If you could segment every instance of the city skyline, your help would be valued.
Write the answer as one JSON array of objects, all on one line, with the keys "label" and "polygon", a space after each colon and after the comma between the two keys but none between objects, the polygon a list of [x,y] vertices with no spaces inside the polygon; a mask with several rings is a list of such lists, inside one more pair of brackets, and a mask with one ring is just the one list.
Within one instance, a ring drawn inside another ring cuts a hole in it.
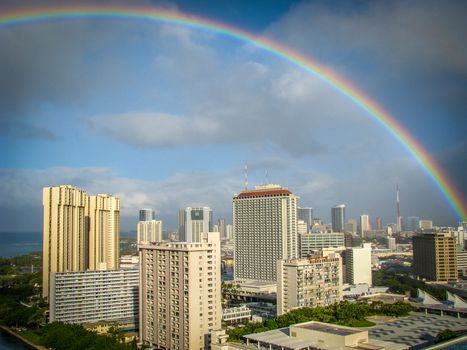
[{"label": "city skyline", "polygon": [[[399,184],[401,215],[433,220],[438,225],[456,225],[458,220],[449,204],[411,155],[383,128],[348,99],[304,71],[248,43],[214,33],[173,24],[123,19],[79,19],[71,21],[40,22],[14,26],[0,26],[0,66],[5,73],[0,86],[1,118],[0,145],[5,151],[0,163],[0,207],[1,231],[40,231],[42,224],[41,187],[71,184],[94,193],[109,193],[122,199],[122,231],[136,229],[138,209],[154,208],[165,227],[176,228],[177,209],[191,205],[212,207],[216,217],[231,220],[231,198],[243,189],[245,161],[248,165],[249,184],[278,183],[300,196],[299,206],[314,207],[315,215],[330,223],[330,208],[337,203],[345,203],[347,218],[358,218],[363,212],[388,224],[397,220],[393,189]],[[314,59],[354,84],[393,115],[402,126],[420,142],[450,177],[462,198],[467,196],[465,131],[467,52],[463,49],[462,40],[466,27],[461,15],[467,5],[455,1],[443,5],[431,1],[346,5],[316,1],[291,1],[266,7],[241,1],[210,6],[191,1],[184,3],[156,3],[160,6],[218,21],[273,40]],[[0,7],[6,11],[18,5],[7,0]],[[442,31],[443,40],[429,34]],[[28,220],[20,220],[26,209],[30,215]],[[25,8],[35,3],[26,1]]]}]

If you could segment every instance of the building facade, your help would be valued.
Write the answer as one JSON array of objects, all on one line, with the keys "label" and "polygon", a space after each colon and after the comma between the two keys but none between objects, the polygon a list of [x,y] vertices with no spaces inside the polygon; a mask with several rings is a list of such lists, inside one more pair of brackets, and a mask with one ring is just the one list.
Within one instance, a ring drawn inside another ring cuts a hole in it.
[{"label": "building facade", "polygon": [[297,210],[297,220],[301,220],[304,221],[307,226],[307,231],[308,233],[310,229],[313,224],[313,208],[311,207],[298,207]]},{"label": "building facade", "polygon": [[277,316],[282,315],[296,308],[326,306],[342,301],[342,263],[340,255],[336,253],[331,253],[326,256],[322,256],[316,255],[308,258],[285,260],[280,260],[277,267]]},{"label": "building facade", "polygon": [[155,215],[155,211],[152,209],[142,209],[140,210],[139,211],[139,221],[145,221],[154,220],[156,219]]},{"label": "building facade", "polygon": [[276,281],[277,261],[281,259],[291,259],[298,258],[297,216],[297,203],[298,197],[294,195],[287,189],[277,185],[266,185],[264,186],[257,186],[255,190],[246,190],[235,196],[233,200],[234,258],[235,265],[234,272],[234,279],[246,279],[270,281]]},{"label": "building facade", "polygon": [[67,323],[74,323],[78,324],[104,322],[112,322],[131,323],[137,326],[138,322],[139,284],[139,268],[102,271],[60,272],[50,272],[50,296],[49,300],[50,310],[50,322],[57,321]]},{"label": "building facade", "polygon": [[146,221],[142,221],[138,222],[137,229],[137,243],[140,244],[151,242],[162,242],[162,221],[156,220],[148,220]]},{"label": "building facade", "polygon": [[359,233],[362,238],[364,237],[365,232],[370,230],[371,228],[369,216],[365,214],[361,215],[360,214],[359,229]]},{"label": "building facade", "polygon": [[318,250],[325,248],[336,247],[345,247],[345,237],[344,233],[336,232],[332,232],[330,233],[315,233],[299,234],[299,247],[300,257],[304,258],[312,254]]},{"label": "building facade", "polygon": [[120,231],[120,201],[118,198],[104,194],[93,196],[88,196],[88,200],[86,209],[89,228],[89,270],[95,270],[116,269],[119,267]]},{"label": "building facade", "polygon": [[345,230],[345,206],[346,205],[342,204],[341,205],[337,205],[331,208],[332,226],[333,233],[334,232],[344,232]]},{"label": "building facade", "polygon": [[371,253],[371,243],[364,243],[362,247],[355,247],[347,249],[344,254],[344,263],[345,267],[344,276],[344,282],[352,285],[365,283],[372,287]]},{"label": "building facade", "polygon": [[413,266],[414,274],[421,278],[438,282],[457,281],[458,276],[455,239],[446,233],[434,233],[432,234],[424,234],[413,237]]},{"label": "building facade", "polygon": [[211,331],[220,329],[222,316],[221,301],[221,265],[219,232],[202,233],[200,242],[190,243],[185,242],[163,243],[140,245],[140,274],[141,278],[140,287],[140,338],[145,344],[160,349],[201,349],[209,347]]},{"label": "building facade", "polygon": [[49,273],[54,272],[64,272],[106,269],[117,269],[119,265],[119,220],[120,200],[114,196],[106,195],[88,196],[85,191],[70,185],[63,185],[55,187],[44,187],[43,192],[43,270],[42,274],[43,297],[47,299],[49,294]]},{"label": "building facade", "polygon": [[187,207],[187,208],[179,210],[179,242],[201,242],[201,234],[204,232],[213,232],[213,223],[212,210],[207,207],[200,207],[196,208],[192,207]]}]

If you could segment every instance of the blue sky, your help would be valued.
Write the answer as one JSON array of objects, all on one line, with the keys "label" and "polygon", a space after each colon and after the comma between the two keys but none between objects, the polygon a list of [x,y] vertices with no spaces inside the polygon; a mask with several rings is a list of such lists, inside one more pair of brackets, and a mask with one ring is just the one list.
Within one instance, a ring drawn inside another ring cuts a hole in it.
[{"label": "blue sky", "polygon": [[[246,43],[212,33],[174,25],[128,20],[90,20],[82,19],[0,28],[0,201],[0,231],[41,231],[41,187],[71,183],[92,193],[112,193],[122,198],[122,229],[134,229],[139,207],[153,207],[166,228],[175,228],[177,208],[203,204],[213,208],[215,217],[231,218],[231,197],[243,188],[243,165],[248,161],[250,186],[267,180],[287,186],[300,197],[301,206],[313,206],[317,216],[329,221],[331,205],[346,203],[348,219],[364,213],[373,220],[380,215],[385,223],[395,221],[395,185],[400,186],[402,215],[433,219],[438,225],[454,225],[457,219],[446,201],[418,165],[394,139],[349,100],[298,68]],[[203,1],[163,2],[131,1],[136,4],[165,7],[224,22],[273,39],[310,57],[336,71],[357,86],[397,118],[440,163],[465,198],[467,194],[466,176],[467,86],[466,4],[461,1],[371,1],[354,4],[338,1],[243,1],[213,2]],[[0,3],[4,10],[18,5],[14,0]],[[26,1],[22,6],[30,6],[38,1]]]}]

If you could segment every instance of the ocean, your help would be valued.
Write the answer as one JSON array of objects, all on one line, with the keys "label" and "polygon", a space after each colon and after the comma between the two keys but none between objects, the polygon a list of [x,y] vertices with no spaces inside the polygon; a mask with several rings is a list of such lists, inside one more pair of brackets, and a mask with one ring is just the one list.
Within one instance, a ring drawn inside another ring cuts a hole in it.
[{"label": "ocean", "polygon": [[29,254],[27,253],[42,251],[42,232],[26,232],[18,233],[4,232],[0,232],[0,257],[8,257]]}]

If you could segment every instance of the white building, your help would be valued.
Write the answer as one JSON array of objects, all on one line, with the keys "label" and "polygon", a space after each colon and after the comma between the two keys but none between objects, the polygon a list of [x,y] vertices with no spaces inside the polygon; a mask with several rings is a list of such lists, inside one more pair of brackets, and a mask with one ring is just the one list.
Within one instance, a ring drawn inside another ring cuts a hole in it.
[{"label": "white building", "polygon": [[289,190],[278,185],[270,185],[258,186],[253,190],[246,190],[233,197],[233,217],[235,252],[234,262],[235,260],[234,279],[247,279],[271,281],[276,281],[277,261],[281,259],[291,259],[298,258],[297,216],[297,203],[298,197],[292,194]]},{"label": "white building", "polygon": [[363,239],[365,231],[367,231],[371,229],[370,220],[368,215],[364,214],[362,215],[360,215],[359,230],[359,234]]},{"label": "white building", "polygon": [[246,322],[250,321],[252,316],[252,312],[250,308],[246,305],[239,305],[241,306],[234,307],[224,308],[222,312],[222,321],[225,323],[229,324],[233,324],[241,322]]},{"label": "white building", "polygon": [[306,257],[311,254],[315,251],[325,248],[336,247],[345,247],[345,233],[336,232],[326,233],[328,232],[320,233],[313,233],[313,230],[312,233],[299,234],[299,245],[300,257]]},{"label": "white building", "polygon": [[351,284],[360,284],[365,283],[372,287],[371,254],[371,243],[364,243],[362,247],[356,247],[345,250],[345,282]]},{"label": "white building", "polygon": [[396,239],[393,237],[386,237],[388,249],[393,250],[391,251],[395,251],[396,249]]},{"label": "white building", "polygon": [[104,322],[113,321],[111,322],[133,323],[137,326],[138,318],[139,280],[139,268],[115,270],[72,272],[50,272],[50,296],[49,300],[50,312],[50,321],[60,321],[66,323],[74,323],[78,324]]},{"label": "white building", "polygon": [[211,331],[220,329],[222,316],[221,301],[220,241],[218,232],[201,233],[200,242],[191,243],[183,242],[162,243],[139,245],[141,271],[140,296],[140,339],[147,345],[162,349],[204,349],[209,345]]},{"label": "white building", "polygon": [[296,308],[326,306],[342,301],[342,262],[339,253],[328,253],[328,256],[318,255],[308,258],[285,260],[279,260],[277,268],[277,316],[282,315]]},{"label": "white building", "polygon": [[204,232],[213,232],[213,225],[212,210],[207,207],[187,207],[187,208],[179,210],[179,242],[201,242],[201,234]]},{"label": "white building", "polygon": [[146,221],[142,221],[138,222],[137,229],[137,244],[152,242],[162,242],[162,221],[154,220],[148,220]]}]

